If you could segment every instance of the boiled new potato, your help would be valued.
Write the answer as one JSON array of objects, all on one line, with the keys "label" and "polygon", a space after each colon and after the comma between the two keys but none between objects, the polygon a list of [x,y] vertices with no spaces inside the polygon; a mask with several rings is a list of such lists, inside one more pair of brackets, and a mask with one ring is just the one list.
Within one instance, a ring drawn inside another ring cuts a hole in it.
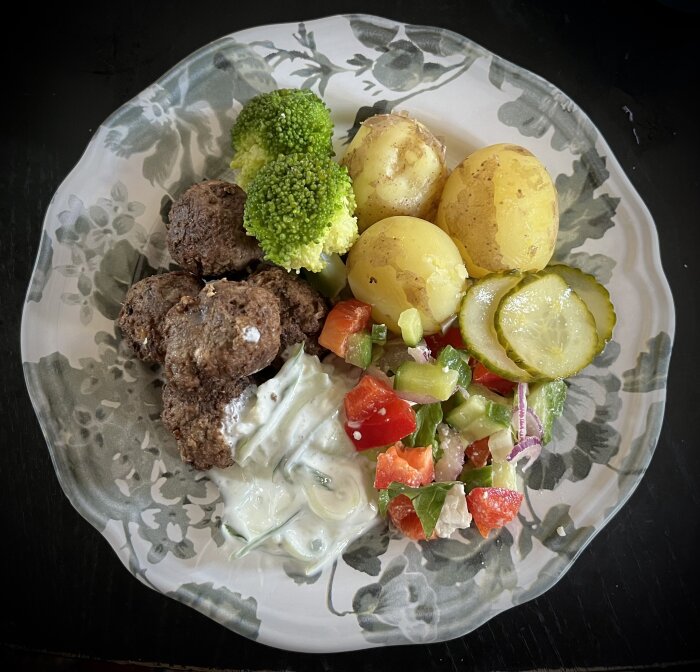
[{"label": "boiled new potato", "polygon": [[347,167],[352,180],[357,205],[356,213],[360,233],[379,220],[395,215],[408,215],[433,220],[448,172],[445,161],[445,148],[422,123],[406,116],[397,114],[382,114],[365,120],[350,144],[340,163]]},{"label": "boiled new potato", "polygon": [[530,271],[541,270],[549,261],[553,253],[558,231],[558,209],[556,189],[545,167],[531,152],[521,146],[510,144],[497,144],[474,151],[452,172],[447,181],[440,200],[436,222],[452,239],[459,249],[471,276],[482,277],[488,273],[511,270]]},{"label": "boiled new potato", "polygon": [[348,281],[353,294],[358,299],[372,305],[372,315],[375,321],[386,324],[388,328],[398,334],[402,333],[397,322],[404,309],[416,308],[419,313],[424,333],[433,333],[439,330],[441,323],[456,313],[465,290],[466,270],[458,249],[449,237],[440,229],[430,222],[410,216],[395,216],[381,220],[365,230],[350,251],[347,259]]}]

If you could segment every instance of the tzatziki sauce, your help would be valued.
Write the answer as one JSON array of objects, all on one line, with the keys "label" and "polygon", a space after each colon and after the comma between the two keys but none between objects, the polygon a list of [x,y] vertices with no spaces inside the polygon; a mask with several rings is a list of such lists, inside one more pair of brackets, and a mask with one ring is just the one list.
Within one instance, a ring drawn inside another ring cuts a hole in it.
[{"label": "tzatziki sauce", "polygon": [[372,463],[356,450],[344,432],[341,413],[344,396],[357,382],[359,370],[337,359],[321,362],[298,347],[275,377],[256,388],[252,386],[239,398],[227,404],[220,430],[233,451],[234,465],[225,469],[213,469],[208,472],[224,498],[223,520],[227,531],[238,547],[233,557],[242,557],[255,548],[297,559],[302,572],[311,575],[335,558],[353,541],[377,521],[378,511]]}]

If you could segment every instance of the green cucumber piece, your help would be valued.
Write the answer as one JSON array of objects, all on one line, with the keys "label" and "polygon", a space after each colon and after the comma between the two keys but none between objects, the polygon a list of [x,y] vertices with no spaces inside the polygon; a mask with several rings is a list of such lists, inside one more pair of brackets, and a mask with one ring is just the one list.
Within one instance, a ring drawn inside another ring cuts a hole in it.
[{"label": "green cucumber piece", "polygon": [[443,414],[446,416],[451,411],[458,406],[466,401],[467,397],[468,397],[467,392],[463,393],[459,387],[458,387],[454,394],[447,400],[442,403]]},{"label": "green cucumber piece", "polygon": [[470,383],[467,388],[468,393],[471,395],[475,394],[486,398],[498,404],[506,406],[513,406],[513,400],[512,396],[506,397],[478,383]]},{"label": "green cucumber piece", "polygon": [[423,336],[423,329],[419,311],[415,308],[409,308],[400,313],[397,323],[401,331],[401,335],[404,343],[410,347],[414,347],[419,343]]},{"label": "green cucumber piece", "polygon": [[463,438],[469,443],[477,441],[505,428],[507,425],[500,420],[489,417],[482,417],[472,422],[466,429],[459,431]]},{"label": "green cucumber piece", "polygon": [[510,426],[512,415],[512,408],[496,403],[480,395],[470,395],[467,400],[449,412],[446,417],[447,423],[458,431],[470,443],[478,440]]},{"label": "green cucumber piece", "polygon": [[398,368],[394,380],[394,389],[401,391],[406,391],[428,395],[439,401],[444,401],[450,398],[457,388],[458,372],[451,369],[444,370],[440,365],[433,363],[420,363],[413,361],[403,362]]},{"label": "green cucumber piece", "polygon": [[345,361],[352,365],[365,369],[369,366],[372,360],[372,341],[369,332],[364,331],[354,333],[348,336],[347,343],[347,348],[345,356]]},{"label": "green cucumber piece", "polygon": [[586,304],[558,273],[544,271],[525,278],[502,298],[496,311],[495,321],[498,338],[510,357],[536,377],[549,380],[571,376],[587,366],[595,357],[598,352],[598,334],[594,318]]},{"label": "green cucumber piece", "polygon": [[347,519],[357,508],[361,499],[361,491],[359,483],[352,471],[346,471],[333,478],[328,477],[328,483],[321,484],[312,482],[304,483],[303,488],[309,507],[316,515],[325,520],[332,521],[339,521]]},{"label": "green cucumber piece", "polygon": [[616,320],[616,314],[608,290],[591,275],[577,268],[562,264],[558,264],[546,268],[560,275],[586,304],[594,318],[598,335],[598,353],[603,350],[607,342],[611,339]]},{"label": "green cucumber piece", "polygon": [[493,469],[492,482],[493,487],[497,487],[512,490],[518,490],[517,483],[517,479],[515,466],[512,462],[504,461],[502,462],[494,462],[492,465]]},{"label": "green cucumber piece", "polygon": [[462,338],[468,350],[491,371],[509,380],[523,382],[530,382],[534,377],[515,363],[509,356],[500,342],[496,333],[494,320],[495,312],[502,297],[521,282],[523,276],[517,272],[507,274],[492,274],[480,279],[469,288],[460,307],[459,324]]},{"label": "green cucumber piece", "polygon": [[562,414],[568,390],[566,383],[561,379],[552,381],[532,384],[529,388],[527,399],[527,406],[532,409],[539,419],[543,427],[542,445],[549,442],[552,437],[552,430],[555,419]]}]

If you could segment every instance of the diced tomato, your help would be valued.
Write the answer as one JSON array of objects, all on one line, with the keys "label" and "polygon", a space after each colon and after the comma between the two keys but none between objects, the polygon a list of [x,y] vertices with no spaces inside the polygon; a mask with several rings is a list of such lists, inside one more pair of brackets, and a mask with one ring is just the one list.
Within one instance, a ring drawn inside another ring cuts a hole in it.
[{"label": "diced tomato", "polygon": [[433,481],[435,474],[432,447],[405,447],[400,441],[389,447],[384,453],[380,453],[377,457],[376,473],[374,485],[377,489],[387,488],[391,482],[399,482],[412,487],[418,487]]},{"label": "diced tomato", "polygon": [[487,369],[481,362],[475,361],[472,373],[472,382],[478,383],[499,394],[503,395],[507,395],[511,393],[516,384],[515,382],[507,380]]},{"label": "diced tomato", "polygon": [[347,420],[344,426],[346,433],[352,441],[357,450],[361,450],[388,445],[411,434],[416,429],[416,418],[415,413],[409,403],[397,397],[389,401],[376,411],[359,421]]},{"label": "diced tomato", "polygon": [[344,400],[344,406],[347,420],[360,421],[375,413],[388,402],[398,397],[392,388],[374,376],[364,375],[353,389],[346,394]]},{"label": "diced tomato", "polygon": [[371,306],[356,299],[347,299],[339,302],[332,308],[327,317],[318,339],[318,343],[340,357],[345,357],[347,349],[347,339],[352,334],[368,329],[371,321]]},{"label": "diced tomato", "polygon": [[490,451],[488,443],[490,437],[485,437],[472,443],[466,448],[465,453],[469,460],[470,460],[476,469],[486,465],[490,456]]},{"label": "diced tomato", "polygon": [[410,404],[398,397],[394,391],[372,376],[364,375],[354,388],[346,394],[344,404],[346,419],[344,426],[346,433],[358,450],[362,450],[392,444],[413,432],[416,427],[416,416]]},{"label": "diced tomato", "polygon": [[[399,495],[390,502],[387,509],[388,514],[394,526],[402,532],[407,537],[416,540],[426,540],[425,534],[419,518],[415,511],[412,501],[404,495]],[[431,539],[436,537],[436,533],[433,532]]]},{"label": "diced tomato", "polygon": [[425,336],[425,340],[427,345],[430,350],[433,357],[437,357],[439,353],[446,345],[450,345],[455,348],[460,349],[465,349],[465,345],[462,339],[459,327],[453,326],[443,333],[439,332]]},{"label": "diced tomato", "polygon": [[467,496],[468,508],[473,517],[474,522],[482,536],[486,538],[492,529],[500,528],[514,519],[518,512],[523,498],[522,494],[514,490],[492,487],[479,487],[471,490]]}]

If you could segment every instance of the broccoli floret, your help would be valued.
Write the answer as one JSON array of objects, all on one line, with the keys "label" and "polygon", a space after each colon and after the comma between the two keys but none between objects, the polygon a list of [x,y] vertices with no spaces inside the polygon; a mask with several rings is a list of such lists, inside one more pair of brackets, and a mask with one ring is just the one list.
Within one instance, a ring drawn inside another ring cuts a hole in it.
[{"label": "broccoli floret", "polygon": [[358,237],[357,220],[354,216],[355,200],[351,180],[345,167],[339,165],[329,157],[321,154],[292,154],[280,157],[264,166],[250,185],[244,211],[244,227],[249,234],[256,237],[268,260],[289,270],[304,268],[313,272],[322,271],[327,256],[335,253],[344,254]]},{"label": "broccoli floret", "polygon": [[321,99],[310,90],[292,89],[281,89],[253,97],[242,109],[231,131],[232,144],[235,154],[230,167],[238,171],[237,182],[246,190],[256,174],[266,163],[283,155],[294,153],[318,153],[328,156],[333,156],[332,143],[333,126],[329,110]]}]

